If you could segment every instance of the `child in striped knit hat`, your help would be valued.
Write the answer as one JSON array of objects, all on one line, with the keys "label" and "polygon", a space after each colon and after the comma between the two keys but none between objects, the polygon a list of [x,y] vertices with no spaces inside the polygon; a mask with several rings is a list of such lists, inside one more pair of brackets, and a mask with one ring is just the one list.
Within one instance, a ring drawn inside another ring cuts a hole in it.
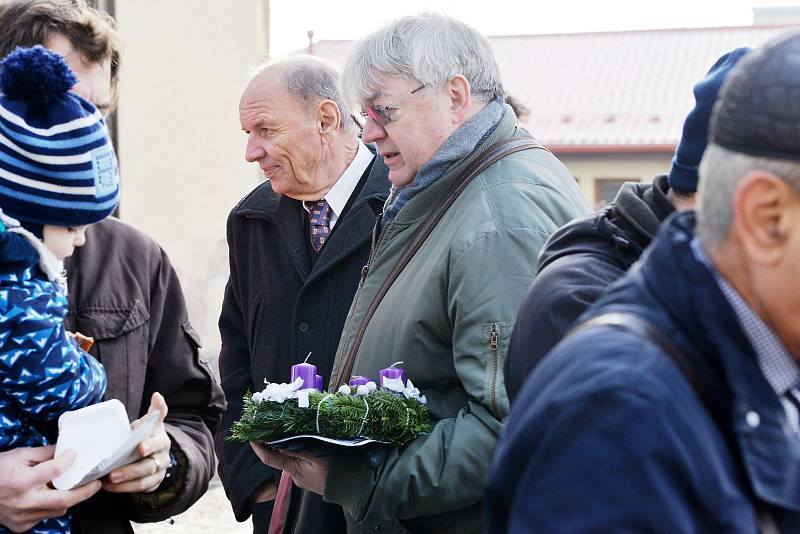
[{"label": "child in striped knit hat", "polygon": [[[61,57],[39,46],[27,49],[18,48],[0,62],[0,386],[0,451],[21,447],[46,445],[54,439],[48,430],[62,413],[101,401],[107,385],[102,364],[80,349],[62,326],[67,309],[66,284],[61,261],[84,243],[84,228],[109,216],[118,204],[119,186],[116,160],[103,116],[88,102],[70,91],[77,80]],[[70,514],[40,522],[31,532],[70,532]]]}]

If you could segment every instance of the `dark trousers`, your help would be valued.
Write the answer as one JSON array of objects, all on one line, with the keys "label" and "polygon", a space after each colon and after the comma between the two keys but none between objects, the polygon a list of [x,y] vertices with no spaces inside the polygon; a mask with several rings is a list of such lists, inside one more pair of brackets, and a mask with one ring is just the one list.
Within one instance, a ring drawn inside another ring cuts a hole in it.
[{"label": "dark trousers", "polygon": [[267,534],[273,507],[273,501],[267,501],[262,503],[258,503],[254,505],[252,513],[253,530],[253,534]]}]

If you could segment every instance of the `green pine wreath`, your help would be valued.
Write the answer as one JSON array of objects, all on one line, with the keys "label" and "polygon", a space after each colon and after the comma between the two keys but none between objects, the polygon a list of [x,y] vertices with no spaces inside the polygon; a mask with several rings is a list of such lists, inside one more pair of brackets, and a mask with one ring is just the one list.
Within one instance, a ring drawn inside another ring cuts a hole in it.
[{"label": "green pine wreath", "polygon": [[266,443],[286,437],[305,434],[313,434],[336,439],[367,438],[402,446],[431,430],[427,406],[414,398],[407,398],[403,395],[385,390],[378,389],[364,396],[341,393],[310,392],[308,408],[300,408],[295,397],[281,402],[265,400],[254,401],[250,392],[246,394],[241,418],[234,423],[231,435],[227,439],[233,441]]}]

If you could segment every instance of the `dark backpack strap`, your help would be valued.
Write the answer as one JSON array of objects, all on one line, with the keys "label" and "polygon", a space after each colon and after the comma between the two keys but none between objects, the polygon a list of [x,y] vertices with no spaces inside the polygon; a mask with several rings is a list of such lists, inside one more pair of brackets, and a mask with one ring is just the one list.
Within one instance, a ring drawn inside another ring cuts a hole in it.
[{"label": "dark backpack strap", "polygon": [[709,396],[694,370],[688,363],[680,350],[669,339],[662,331],[640,315],[628,312],[608,312],[590,319],[578,325],[571,330],[564,339],[571,337],[590,328],[599,327],[611,327],[631,333],[657,347],[669,358],[684,377],[698,396],[706,410],[712,418],[717,426],[721,428],[719,416]]},{"label": "dark backpack strap", "polygon": [[[566,339],[586,330],[597,327],[611,327],[634,334],[638,337],[646,340],[666,354],[694,390],[706,410],[724,437],[726,435],[723,418],[715,407],[697,374],[677,347],[663,332],[649,321],[641,316],[630,312],[609,312],[590,319],[574,327],[563,339]],[[754,503],[756,509],[759,531],[763,534],[781,534],[768,505],[753,495]],[[744,465],[739,465],[740,469],[744,470]]]},{"label": "dark backpack strap", "polygon": [[369,307],[343,363],[339,375],[329,382],[332,392],[346,381],[351,374],[361,342],[371,319],[381,302],[395,281],[433,231],[449,208],[473,180],[490,166],[502,158],[520,151],[535,149],[548,150],[531,136],[516,136],[492,145],[461,172],[455,180],[453,187],[442,202],[429,214],[411,239],[409,244],[379,289]]}]

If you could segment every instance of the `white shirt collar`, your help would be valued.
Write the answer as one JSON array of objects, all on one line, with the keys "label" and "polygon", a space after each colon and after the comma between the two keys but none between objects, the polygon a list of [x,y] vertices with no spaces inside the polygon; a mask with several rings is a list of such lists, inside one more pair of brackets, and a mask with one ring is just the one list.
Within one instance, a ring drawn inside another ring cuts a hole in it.
[{"label": "white shirt collar", "polygon": [[[323,198],[331,206],[330,229],[332,230],[359,182],[363,174],[374,158],[374,154],[369,150],[363,142],[359,139],[357,152],[353,160],[333,186]],[[309,212],[309,203],[303,201],[303,207]]]}]

